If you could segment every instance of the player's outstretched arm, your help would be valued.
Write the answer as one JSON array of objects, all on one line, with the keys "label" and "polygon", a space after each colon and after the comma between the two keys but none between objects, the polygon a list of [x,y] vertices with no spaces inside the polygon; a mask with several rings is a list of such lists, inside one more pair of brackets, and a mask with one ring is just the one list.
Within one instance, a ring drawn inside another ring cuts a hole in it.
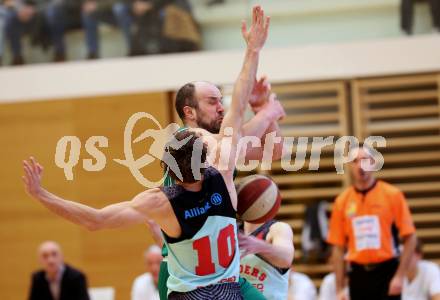
[{"label": "player's outstretched arm", "polygon": [[[113,204],[100,209],[96,209],[92,207],[79,203],[67,200],[55,195],[44,189],[41,185],[41,180],[43,171],[43,167],[31,157],[28,161],[23,161],[24,174],[23,179],[26,191],[29,195],[36,199],[47,208],[54,213],[76,224],[84,227],[90,230],[95,230],[107,228],[115,228],[144,223],[148,220],[147,214],[141,212],[135,208],[136,203],[143,202],[153,204],[157,193],[153,190],[146,191],[139,194],[132,200]],[[154,208],[152,204],[151,210],[152,212]]]},{"label": "player's outstretched arm", "polygon": [[[231,106],[224,118],[219,134],[220,140],[225,136],[230,136],[231,132],[225,130],[231,127],[232,131],[232,149],[230,149],[227,161],[228,167],[220,171],[229,171],[232,179],[232,172],[235,168],[236,148],[240,135],[243,122],[243,116],[249,100],[256,76],[259,58],[259,53],[263,46],[267,38],[269,25],[270,21],[269,17],[265,17],[264,12],[260,6],[254,6],[252,14],[252,24],[248,31],[244,20],[242,24],[242,34],[247,45],[244,62],[240,73],[235,83],[232,95],[232,99]],[[219,155],[222,150],[219,146]],[[221,160],[220,164],[226,163]]]},{"label": "player's outstretched arm", "polygon": [[270,18],[264,16],[264,12],[260,6],[254,6],[252,14],[252,23],[248,31],[245,20],[242,23],[242,35],[247,45],[245,55],[243,66],[233,88],[231,107],[226,114],[222,123],[220,134],[223,135],[225,128],[230,127],[234,129],[238,133],[241,129],[243,121],[243,116],[250,98],[257,72],[259,59],[259,54],[267,38]]},{"label": "player's outstretched arm", "polygon": [[290,268],[294,257],[293,234],[291,227],[287,224],[282,222],[278,222],[271,226],[266,242],[264,241],[252,236],[247,236],[243,234],[240,234],[239,241],[240,250],[243,251],[242,257],[248,254],[258,254],[275,266],[281,268]]},{"label": "player's outstretched arm", "polygon": [[[261,160],[264,155],[264,149],[266,141],[273,144],[272,154],[270,158],[271,161],[275,161],[280,159],[282,154],[283,137],[281,136],[281,132],[277,121],[281,119],[285,116],[285,112],[280,102],[276,99],[276,95],[270,92],[256,111],[253,107],[255,114],[242,128],[242,136],[254,136],[261,139],[261,147],[247,147],[245,152],[240,152],[240,155],[244,155],[245,161],[254,159]],[[261,84],[259,81],[257,84]]]}]

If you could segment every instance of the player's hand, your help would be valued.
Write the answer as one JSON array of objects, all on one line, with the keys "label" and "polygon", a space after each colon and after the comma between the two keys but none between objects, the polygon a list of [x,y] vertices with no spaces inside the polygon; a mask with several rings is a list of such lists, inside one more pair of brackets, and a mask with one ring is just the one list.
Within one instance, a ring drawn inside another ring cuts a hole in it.
[{"label": "player's hand", "polygon": [[402,276],[396,275],[395,275],[390,282],[389,286],[388,295],[392,296],[396,295],[400,295],[402,291],[403,285],[403,280]]},{"label": "player's hand", "polygon": [[253,236],[248,236],[244,234],[240,231],[238,234],[239,247],[241,255],[241,257],[244,257],[251,254],[255,254],[260,252],[261,250],[261,243],[265,243],[265,242]]},{"label": "player's hand", "polygon": [[343,290],[337,293],[337,300],[349,300],[349,296],[347,294],[346,290]]},{"label": "player's hand", "polygon": [[24,176],[22,178],[24,182],[26,191],[30,196],[34,197],[38,197],[42,190],[41,183],[43,168],[32,156],[28,161],[23,161]]},{"label": "player's hand", "polygon": [[270,22],[270,17],[264,15],[263,9],[259,5],[255,5],[253,9],[252,18],[252,22],[248,31],[247,29],[246,22],[242,20],[242,33],[243,37],[246,42],[248,49],[254,51],[260,51],[264,45],[268,35],[268,31]]},{"label": "player's hand", "polygon": [[271,93],[268,100],[263,106],[260,111],[261,111],[266,114],[266,118],[267,118],[272,121],[276,121],[280,120],[285,117],[286,114],[281,102],[276,99],[276,94],[272,93]]},{"label": "player's hand", "polygon": [[262,76],[259,81],[255,80],[254,86],[249,100],[249,103],[254,113],[258,113],[262,108],[265,103],[267,102],[270,95],[271,90],[271,86],[266,76]]}]

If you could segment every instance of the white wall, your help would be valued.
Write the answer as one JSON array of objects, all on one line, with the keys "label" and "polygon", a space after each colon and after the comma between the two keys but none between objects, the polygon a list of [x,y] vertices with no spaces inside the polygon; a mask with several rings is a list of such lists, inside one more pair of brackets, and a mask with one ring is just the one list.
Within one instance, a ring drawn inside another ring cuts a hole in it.
[{"label": "white wall", "polygon": [[[356,41],[392,37],[400,37],[404,35],[400,28],[400,0],[262,0],[258,1],[252,0],[228,0],[227,4],[207,7],[200,4],[207,0],[193,0],[196,16],[203,28],[204,45],[206,49],[237,49],[242,43],[239,27],[241,19],[248,19],[251,7],[255,4],[261,4],[267,14],[272,17],[271,30],[267,46],[285,47],[287,46],[326,43]],[[418,3],[415,8],[414,29],[414,34],[421,34],[433,31],[431,19],[427,3]]]},{"label": "white wall", "polygon": [[[89,62],[72,62],[61,64],[46,64],[4,68],[0,69],[0,102],[9,102],[56,98],[62,98],[137,92],[174,90],[189,81],[206,80],[219,84],[231,84],[237,76],[243,60],[243,50],[236,50],[173,55],[164,55],[136,58],[127,58],[111,59]],[[423,72],[440,71],[440,35],[433,35],[336,44],[264,49],[262,55],[259,74],[267,74],[272,82],[287,82],[350,78]]]}]

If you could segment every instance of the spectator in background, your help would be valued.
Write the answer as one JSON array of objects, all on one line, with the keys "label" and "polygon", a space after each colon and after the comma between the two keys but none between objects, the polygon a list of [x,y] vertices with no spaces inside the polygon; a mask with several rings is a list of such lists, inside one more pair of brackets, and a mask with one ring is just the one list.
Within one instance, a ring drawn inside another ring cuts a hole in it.
[{"label": "spectator in background", "polygon": [[134,282],[132,287],[131,298],[133,300],[159,300],[158,283],[160,265],[162,261],[161,249],[157,245],[153,245],[144,253],[144,257],[145,265],[147,272],[143,274],[136,278]]},{"label": "spectator in background", "polygon": [[[337,197],[333,206],[328,237],[328,242],[333,245],[333,257],[338,299],[347,299],[344,290],[345,266],[344,257],[350,263],[349,282],[350,300],[371,300],[400,299],[404,279],[416,242],[415,229],[410,212],[403,193],[397,188],[383,181],[377,181],[368,169],[376,164],[372,150],[366,146],[351,149],[357,154],[350,167],[353,184]],[[398,232],[403,240],[403,251],[399,258]]]},{"label": "spectator in background", "polygon": [[316,288],[314,284],[310,278],[306,274],[295,272],[290,273],[289,281],[288,300],[317,300],[317,293]]},{"label": "spectator in background", "polygon": [[432,262],[422,260],[423,256],[422,244],[419,239],[417,242],[415,251],[411,258],[409,267],[404,280],[402,296],[402,300],[440,300],[440,270],[438,265]]},{"label": "spectator in background", "polygon": [[175,1],[170,1],[164,10],[164,19],[162,29],[162,53],[183,52],[201,50],[201,35],[199,27],[193,16],[190,3],[186,0],[173,0]]},{"label": "spectator in background", "polygon": [[[409,35],[413,33],[414,5],[418,2],[422,1],[410,0],[401,0],[400,10],[401,14],[401,18],[400,22],[401,24],[401,28]],[[428,0],[429,4],[433,23],[433,26],[440,32],[440,0]]]},{"label": "spectator in background", "polygon": [[28,300],[89,300],[86,278],[84,274],[64,263],[60,246],[56,242],[50,241],[46,241],[41,244],[38,250],[38,256],[43,269],[43,270],[35,272],[32,276],[32,282]]},{"label": "spectator in background", "polygon": [[21,38],[24,33],[28,33],[32,36],[33,43],[40,43],[44,48],[48,47],[50,41],[44,40],[48,36],[54,47],[54,62],[65,61],[64,26],[64,9],[62,0],[6,0],[8,8],[6,15],[6,22],[5,27],[7,40],[9,41],[13,58],[11,64],[16,65],[24,64],[24,60],[22,52]]},{"label": "spectator in background", "polygon": [[133,36],[131,54],[135,55],[156,54],[161,52],[161,31],[163,15],[163,7],[173,0],[127,0],[130,4],[133,15],[133,20],[134,24],[133,31]]},{"label": "spectator in background", "polygon": [[4,49],[4,45],[5,37],[4,39],[5,32],[6,14],[7,10],[6,6],[7,4],[5,0],[0,0],[0,66],[2,63],[2,61]]},{"label": "spectator in background", "polygon": [[131,2],[134,20],[133,55],[139,55],[161,53],[167,53],[191,51],[200,50],[201,38],[198,26],[192,16],[190,3],[186,0],[128,0]]},{"label": "spectator in background", "polygon": [[[334,272],[331,272],[324,277],[319,290],[319,300],[337,300],[336,281],[336,276]],[[345,286],[344,291],[345,294],[348,298],[349,293],[348,288],[348,284],[347,279],[344,283]],[[329,265],[333,267],[333,261],[331,256],[328,261]]]},{"label": "spectator in background", "polygon": [[112,24],[116,23],[120,28],[123,34],[129,52],[130,52],[132,43],[131,36],[132,17],[130,9],[130,5],[123,1],[109,0],[86,0],[82,2],[81,10],[82,22],[85,33],[85,40],[88,53],[87,55],[88,59],[95,59],[99,57],[100,51],[99,35],[98,26],[100,21],[103,21]]}]

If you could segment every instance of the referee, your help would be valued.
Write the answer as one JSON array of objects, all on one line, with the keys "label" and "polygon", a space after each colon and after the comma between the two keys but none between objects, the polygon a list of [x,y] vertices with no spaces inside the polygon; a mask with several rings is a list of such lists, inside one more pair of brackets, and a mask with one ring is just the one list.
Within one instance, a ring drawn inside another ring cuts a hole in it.
[{"label": "referee", "polygon": [[[372,152],[366,147],[359,147],[356,159],[350,164],[350,168],[353,185],[349,187],[337,197],[333,206],[328,237],[328,242],[333,245],[333,260],[336,277],[336,286],[339,300],[349,299],[344,291],[345,265],[344,256],[349,266],[348,277],[350,300],[396,300],[401,299],[403,280],[416,244],[415,229],[410,212],[403,193],[396,187],[383,181],[375,179],[372,173],[361,168],[361,164],[363,160],[371,165],[375,164]],[[403,243],[402,253],[399,252],[399,236]]]}]

